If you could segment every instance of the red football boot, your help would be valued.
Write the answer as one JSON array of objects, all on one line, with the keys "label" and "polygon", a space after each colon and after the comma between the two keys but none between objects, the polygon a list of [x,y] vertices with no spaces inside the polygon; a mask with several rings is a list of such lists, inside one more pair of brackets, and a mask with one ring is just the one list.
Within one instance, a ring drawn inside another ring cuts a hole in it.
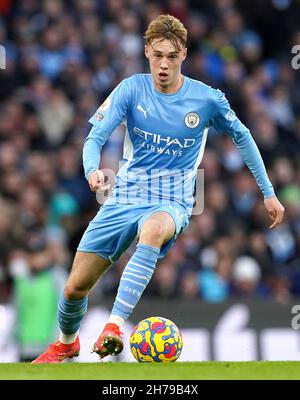
[{"label": "red football boot", "polygon": [[104,328],[98,339],[92,348],[92,352],[96,352],[100,357],[101,359],[109,355],[116,355],[120,353],[123,349],[123,343],[122,339],[123,333],[119,329],[118,325],[114,323],[107,323]]},{"label": "red football boot", "polygon": [[61,363],[64,359],[76,357],[79,355],[80,348],[79,335],[76,339],[72,344],[66,344],[62,343],[58,340],[54,343],[49,346],[47,350],[34,360],[32,362],[33,364],[56,363]]}]

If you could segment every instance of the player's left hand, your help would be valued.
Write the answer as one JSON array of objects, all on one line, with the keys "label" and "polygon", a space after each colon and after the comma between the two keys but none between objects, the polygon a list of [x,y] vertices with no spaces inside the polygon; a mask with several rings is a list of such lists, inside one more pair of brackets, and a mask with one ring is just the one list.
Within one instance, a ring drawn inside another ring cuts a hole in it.
[{"label": "player's left hand", "polygon": [[275,228],[278,225],[282,222],[285,210],[281,203],[279,201],[276,196],[272,196],[274,197],[265,198],[264,200],[264,204],[267,211],[270,217],[273,222],[269,227],[269,229]]}]

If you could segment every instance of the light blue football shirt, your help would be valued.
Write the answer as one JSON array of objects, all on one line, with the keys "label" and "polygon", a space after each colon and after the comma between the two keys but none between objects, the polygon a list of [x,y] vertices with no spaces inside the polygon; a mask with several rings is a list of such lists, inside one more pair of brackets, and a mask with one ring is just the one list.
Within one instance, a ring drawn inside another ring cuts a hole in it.
[{"label": "light blue football shirt", "polygon": [[175,94],[165,94],[156,90],[150,74],[137,74],[122,81],[98,109],[89,121],[93,126],[84,144],[83,153],[83,163],[86,177],[99,167],[101,149],[110,135],[118,125],[124,123],[126,127],[123,156],[124,163],[116,177],[116,183],[108,201],[129,204],[146,203],[181,204],[191,216],[194,199],[193,196],[197,171],[202,158],[207,138],[209,126],[213,126],[218,132],[230,135],[245,162],[253,174],[260,189],[266,198],[274,195],[273,187],[269,180],[259,151],[249,131],[236,116],[222,92],[198,81],[185,77],[182,87]]}]

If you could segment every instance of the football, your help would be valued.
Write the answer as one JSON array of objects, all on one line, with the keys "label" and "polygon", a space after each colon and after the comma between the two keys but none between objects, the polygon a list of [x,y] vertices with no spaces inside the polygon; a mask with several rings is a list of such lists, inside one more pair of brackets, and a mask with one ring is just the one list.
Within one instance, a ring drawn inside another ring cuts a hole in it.
[{"label": "football", "polygon": [[139,322],[134,328],[130,337],[130,345],[131,351],[135,359],[139,362],[175,362],[179,357],[183,347],[183,342],[181,333],[175,323],[168,319],[161,317],[149,317]]}]

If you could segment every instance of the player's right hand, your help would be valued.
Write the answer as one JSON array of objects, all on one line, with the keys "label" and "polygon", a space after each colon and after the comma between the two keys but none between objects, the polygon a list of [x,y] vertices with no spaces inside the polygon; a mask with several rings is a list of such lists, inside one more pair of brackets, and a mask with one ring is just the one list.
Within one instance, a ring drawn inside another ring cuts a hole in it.
[{"label": "player's right hand", "polygon": [[91,190],[94,192],[100,191],[103,192],[109,189],[111,185],[109,183],[105,183],[105,177],[102,171],[100,170],[96,170],[92,172],[91,172],[88,178],[88,182]]}]

